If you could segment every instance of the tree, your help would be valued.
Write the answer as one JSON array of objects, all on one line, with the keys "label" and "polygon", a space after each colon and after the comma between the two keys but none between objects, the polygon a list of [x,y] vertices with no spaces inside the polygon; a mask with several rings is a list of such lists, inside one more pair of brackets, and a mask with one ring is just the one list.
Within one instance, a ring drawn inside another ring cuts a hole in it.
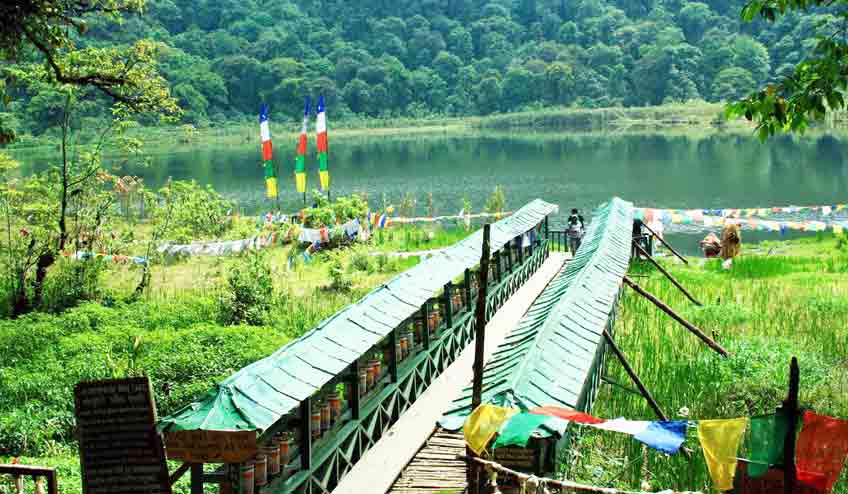
[{"label": "tree", "polygon": [[346,85],[344,89],[344,98],[345,102],[352,111],[356,113],[360,113],[368,110],[372,102],[372,100],[368,85],[363,81],[359,79],[354,79]]},{"label": "tree", "polygon": [[436,72],[447,84],[452,85],[456,82],[459,70],[462,66],[462,60],[458,57],[442,50],[436,57],[433,62],[433,67]]},{"label": "tree", "polygon": [[749,71],[757,84],[762,84],[767,80],[770,70],[770,58],[767,49],[762,44],[748,36],[740,35],[735,38],[732,45],[733,59],[733,65],[743,68]]},{"label": "tree", "polygon": [[679,22],[688,42],[693,44],[699,42],[712,21],[712,12],[707,4],[699,2],[689,2],[680,11],[678,15]]},{"label": "tree", "polygon": [[489,76],[483,79],[477,87],[477,104],[480,112],[484,114],[492,113],[498,110],[501,99],[501,85],[497,78]]},{"label": "tree", "polygon": [[756,87],[756,83],[752,75],[748,70],[738,67],[731,67],[720,71],[713,82],[712,93],[716,99],[727,100],[735,100],[740,98]]},{"label": "tree", "polygon": [[728,116],[742,116],[751,121],[756,121],[760,137],[764,139],[781,131],[804,131],[811,121],[823,118],[828,112],[845,108],[844,92],[848,86],[848,25],[848,10],[844,9],[845,0],[828,1],[822,0],[751,0],[742,11],[742,19],[749,23],[759,16],[772,24],[781,16],[791,12],[805,12],[818,7],[835,5],[840,7],[835,14],[836,22],[817,25],[817,40],[814,48],[809,55],[796,65],[794,72],[779,82],[751,94],[728,106]]}]

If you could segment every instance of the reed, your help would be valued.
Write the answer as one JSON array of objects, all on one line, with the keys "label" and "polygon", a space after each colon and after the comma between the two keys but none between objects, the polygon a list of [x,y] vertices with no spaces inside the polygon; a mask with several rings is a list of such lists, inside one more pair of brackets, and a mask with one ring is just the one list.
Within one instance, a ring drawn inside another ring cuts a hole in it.
[{"label": "reed", "polygon": [[[639,265],[632,270],[648,276],[638,282],[715,338],[732,353],[728,359],[721,358],[633,291],[625,291],[615,332],[622,349],[650,391],[672,419],[731,418],[772,412],[786,395],[790,357],[798,356],[801,369],[801,405],[837,417],[848,417],[848,333],[844,330],[848,314],[848,280],[845,276],[846,256],[827,243],[801,256],[745,256],[735,260],[732,270],[724,272],[716,261],[688,267],[669,263],[666,267],[705,305],[697,308],[658,273]],[[576,480],[619,487],[638,488],[646,481],[653,489],[710,490],[709,476],[693,428],[685,444],[694,450],[691,463],[681,454],[671,457],[658,453],[623,435],[578,428],[575,452],[562,466]],[[656,419],[642,397],[605,385],[592,411],[595,416],[609,418]],[[605,372],[617,382],[628,382],[619,363],[610,358]],[[833,492],[848,494],[848,482],[844,477]]]}]

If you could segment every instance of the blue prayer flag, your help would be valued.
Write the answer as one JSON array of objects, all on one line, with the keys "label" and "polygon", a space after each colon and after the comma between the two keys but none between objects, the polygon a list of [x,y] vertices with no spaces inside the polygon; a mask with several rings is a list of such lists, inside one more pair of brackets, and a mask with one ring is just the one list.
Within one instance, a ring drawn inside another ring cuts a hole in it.
[{"label": "blue prayer flag", "polygon": [[687,427],[687,421],[655,421],[650,423],[647,429],[634,436],[634,438],[652,448],[668,454],[674,454],[678,452],[685,439]]}]

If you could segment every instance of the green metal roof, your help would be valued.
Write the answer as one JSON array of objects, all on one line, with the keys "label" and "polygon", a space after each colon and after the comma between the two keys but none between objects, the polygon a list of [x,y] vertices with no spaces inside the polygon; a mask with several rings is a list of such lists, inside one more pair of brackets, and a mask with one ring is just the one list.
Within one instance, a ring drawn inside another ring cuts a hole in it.
[{"label": "green metal roof", "polygon": [[[525,410],[541,406],[564,406],[576,409],[592,375],[592,367],[608,320],[614,310],[622,280],[627,271],[631,252],[633,208],[631,203],[615,198],[595,210],[577,256],[563,267],[517,325],[499,346],[484,367],[482,402],[518,408]],[[441,423],[447,428],[453,428],[448,424],[461,425],[459,418],[470,413],[471,389],[466,388]]]},{"label": "green metal roof", "polygon": [[[240,370],[219,384],[200,399],[159,422],[159,428],[164,431],[197,430],[231,431],[240,430],[266,430],[343,371],[358,358],[419,310],[427,300],[439,293],[447,283],[479,263],[482,246],[482,229],[467,238],[429,258],[377,288],[363,298],[320,323],[317,327],[281,348],[272,355]],[[558,208],[537,198],[510,216],[491,225],[491,251],[498,250],[514,238],[527,232]]]}]

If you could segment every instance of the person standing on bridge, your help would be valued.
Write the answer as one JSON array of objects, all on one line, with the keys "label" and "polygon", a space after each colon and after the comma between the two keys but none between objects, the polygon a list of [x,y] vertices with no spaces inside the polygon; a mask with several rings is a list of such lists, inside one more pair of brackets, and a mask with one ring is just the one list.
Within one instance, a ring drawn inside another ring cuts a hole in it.
[{"label": "person standing on bridge", "polygon": [[576,208],[571,210],[571,214],[567,221],[567,233],[569,241],[569,249],[573,257],[579,248],[585,231],[584,224],[584,219]]}]

